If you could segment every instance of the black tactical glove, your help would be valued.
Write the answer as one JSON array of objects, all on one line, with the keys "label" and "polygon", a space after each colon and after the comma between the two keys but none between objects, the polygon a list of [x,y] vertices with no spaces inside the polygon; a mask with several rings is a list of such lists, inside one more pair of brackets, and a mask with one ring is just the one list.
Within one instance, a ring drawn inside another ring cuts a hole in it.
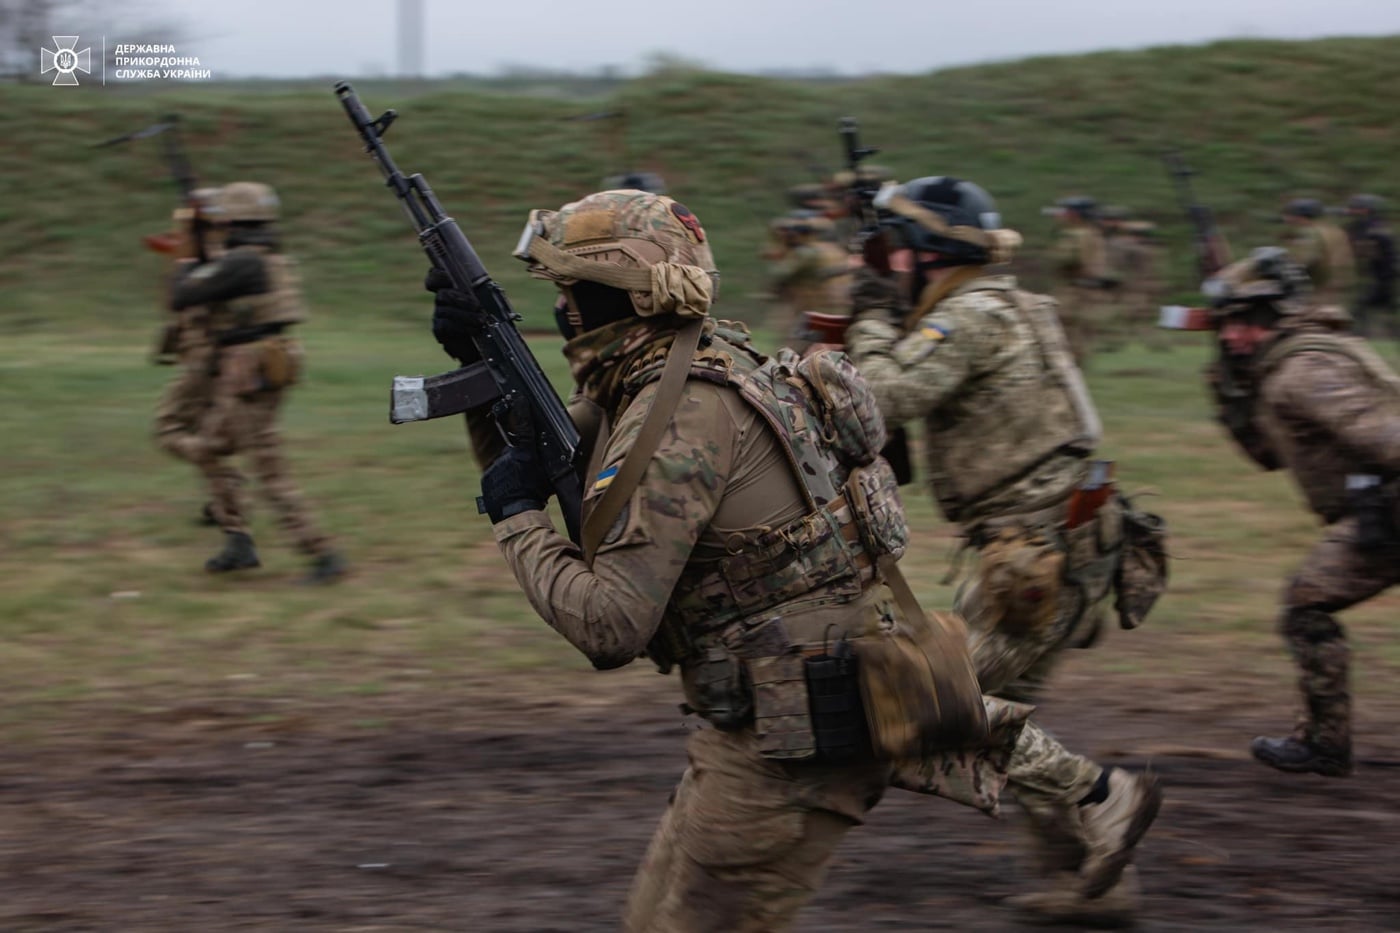
[{"label": "black tactical glove", "polygon": [[465,366],[480,360],[480,355],[472,338],[484,331],[487,319],[476,297],[472,293],[455,290],[446,273],[434,267],[428,271],[424,284],[425,289],[436,294],[432,326],[434,337],[449,355]]},{"label": "black tactical glove", "polygon": [[552,485],[532,449],[521,446],[507,448],[484,472],[482,478],[482,495],[477,499],[478,511],[488,514],[493,524],[525,511],[542,510],[553,491]]}]

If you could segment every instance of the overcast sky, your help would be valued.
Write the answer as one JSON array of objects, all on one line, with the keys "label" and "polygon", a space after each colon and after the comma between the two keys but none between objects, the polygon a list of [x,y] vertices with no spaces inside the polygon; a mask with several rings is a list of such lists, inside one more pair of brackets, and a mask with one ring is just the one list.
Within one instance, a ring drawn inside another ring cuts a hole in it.
[{"label": "overcast sky", "polygon": [[[1400,33],[1400,0],[844,0],[689,0],[675,3],[653,0],[425,0],[425,72],[431,76],[456,72],[493,73],[506,64],[586,71],[609,65],[633,69],[657,52],[671,53],[724,71],[823,68],[849,74],[874,71],[921,72],[952,65],[1046,54],[1199,42],[1235,37],[1315,38],[1325,36]],[[143,0],[144,12],[177,23],[186,37],[178,52],[195,55],[219,77],[391,74],[398,73],[397,0],[237,0],[225,3]]]}]

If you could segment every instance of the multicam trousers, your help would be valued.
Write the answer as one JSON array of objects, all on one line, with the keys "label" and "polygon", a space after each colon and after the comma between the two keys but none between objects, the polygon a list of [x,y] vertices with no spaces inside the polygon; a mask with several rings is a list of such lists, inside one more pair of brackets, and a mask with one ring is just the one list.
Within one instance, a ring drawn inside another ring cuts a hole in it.
[{"label": "multicam trousers", "polygon": [[[959,593],[954,607],[967,620],[971,633],[971,652],[985,693],[1017,702],[1035,702],[1061,650],[1073,644],[1091,641],[1100,623],[1102,605],[1112,588],[1116,550],[1121,544],[1121,509],[1115,500],[1107,503],[1094,520],[1070,532],[1036,528],[1033,522],[1023,526],[1013,519],[999,521],[1001,535],[995,546],[1005,549],[993,566],[989,544],[971,579]],[[1029,816],[1039,867],[1047,873],[1075,869],[1084,852],[1076,805],[1093,786],[1103,768],[1089,759],[1072,753],[1038,728],[1023,731],[1008,767],[1008,789]],[[1039,599],[1049,601],[1048,612],[1027,611],[1025,603],[1009,602],[1000,580],[994,578],[996,568],[1019,565],[1048,568],[1035,583]],[[1063,564],[1046,559],[1062,554]]]},{"label": "multicam trousers", "polygon": [[1036,749],[1051,739],[1025,719],[1028,708],[988,701],[994,742],[986,749],[893,764],[861,761],[838,765],[805,761],[783,762],[760,756],[754,731],[703,729],[692,734],[687,748],[689,764],[656,831],[632,885],[623,927],[628,933],[772,933],[790,928],[798,911],[819,888],[831,857],[849,829],[860,824],[890,785],[955,800],[993,812],[1006,778],[1007,760],[1017,755],[1023,730],[1032,733],[1028,746]]},{"label": "multicam trousers", "polygon": [[1355,605],[1400,582],[1400,543],[1376,549],[1362,549],[1358,544],[1358,519],[1351,516],[1329,526],[1285,588],[1279,629],[1301,671],[1299,683],[1304,705],[1299,737],[1318,744],[1349,750],[1351,745],[1351,708],[1348,684],[1349,652],[1342,626],[1333,618],[1332,613]]},{"label": "multicam trousers", "polygon": [[329,540],[315,524],[289,472],[275,420],[286,390],[282,388],[263,388],[248,392],[248,386],[236,383],[226,368],[211,380],[210,400],[195,425],[171,419],[160,434],[162,447],[197,466],[209,485],[212,514],[225,533],[248,533],[242,490],[244,476],[232,461],[236,455],[246,455],[263,493],[274,509],[280,525],[306,554],[319,555],[329,549]]}]

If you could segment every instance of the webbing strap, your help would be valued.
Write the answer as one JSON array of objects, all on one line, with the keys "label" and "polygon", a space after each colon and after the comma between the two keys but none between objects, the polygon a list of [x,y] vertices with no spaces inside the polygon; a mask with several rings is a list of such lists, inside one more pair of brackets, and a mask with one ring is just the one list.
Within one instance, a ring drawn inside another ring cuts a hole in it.
[{"label": "webbing strap", "polygon": [[677,330],[659,383],[636,440],[613,479],[596,505],[585,518],[581,535],[584,560],[591,565],[597,549],[637,487],[676,411],[703,329],[704,319],[692,319]]}]

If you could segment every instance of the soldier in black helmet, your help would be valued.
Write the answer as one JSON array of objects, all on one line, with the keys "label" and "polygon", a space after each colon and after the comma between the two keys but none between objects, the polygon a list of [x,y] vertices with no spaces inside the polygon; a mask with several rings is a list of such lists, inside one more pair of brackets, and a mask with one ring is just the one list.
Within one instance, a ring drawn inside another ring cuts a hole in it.
[{"label": "soldier in black helmet", "polygon": [[1074,196],[1058,200],[1054,214],[1062,229],[1051,251],[1057,284],[1055,291],[1062,325],[1076,364],[1084,365],[1113,319],[1114,291],[1120,283],[1109,261],[1106,239],[1102,230],[1099,203],[1089,196]]},{"label": "soldier in black helmet", "polygon": [[[887,270],[867,266],[856,274],[853,323],[846,332],[846,349],[870,384],[888,424],[923,420],[929,483],[940,508],[977,553],[977,565],[954,604],[970,625],[973,658],[984,692],[1034,702],[1060,650],[1092,642],[1101,627],[1103,603],[1116,588],[1122,626],[1136,626],[1164,582],[1165,568],[1153,572],[1128,557],[1138,545],[1125,543],[1129,522],[1151,524],[1112,491],[1101,461],[1091,460],[1100,438],[1099,419],[1068,348],[1050,298],[1021,291],[1014,277],[995,267],[1010,260],[1022,238],[1004,226],[992,198],[976,184],[950,177],[927,177],[882,190],[875,200],[883,242]],[[1008,785],[1030,817],[1046,889],[1017,897],[1016,906],[1054,920],[1120,921],[1137,905],[1133,878],[1123,874],[1135,846],[1155,817],[1161,795],[1153,778],[1097,764],[1046,740],[1013,754]]]},{"label": "soldier in black helmet", "polygon": [[1373,336],[1382,329],[1395,337],[1397,254],[1394,236],[1384,219],[1384,200],[1377,196],[1368,194],[1357,194],[1350,199],[1346,209],[1349,220],[1347,231],[1359,272],[1357,292],[1353,307],[1358,329],[1364,334]]},{"label": "soldier in black helmet", "polygon": [[1283,244],[1294,260],[1302,266],[1312,283],[1314,302],[1321,304],[1343,303],[1349,296],[1355,276],[1355,263],[1347,236],[1341,229],[1327,219],[1321,202],[1313,198],[1294,198],[1284,207],[1282,215],[1288,230]]},{"label": "soldier in black helmet", "polygon": [[610,190],[625,189],[638,190],[659,195],[664,195],[667,189],[666,182],[659,174],[645,171],[633,171],[604,178],[602,190]]}]

